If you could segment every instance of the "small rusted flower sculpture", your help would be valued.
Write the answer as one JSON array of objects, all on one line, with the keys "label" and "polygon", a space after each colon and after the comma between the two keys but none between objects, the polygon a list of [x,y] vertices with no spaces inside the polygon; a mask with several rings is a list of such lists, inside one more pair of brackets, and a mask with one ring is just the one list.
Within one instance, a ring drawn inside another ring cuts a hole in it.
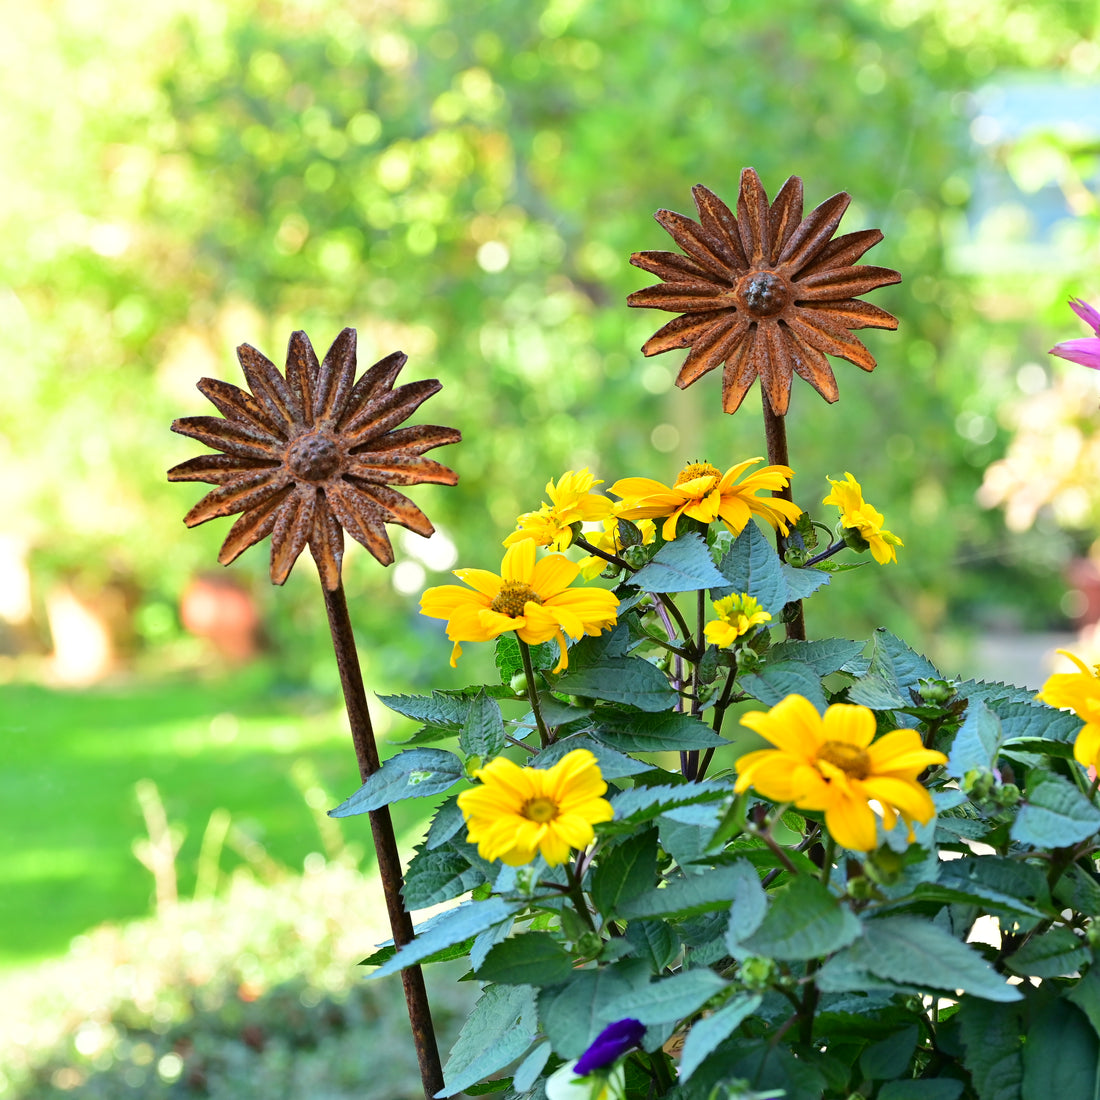
[{"label": "small rusted flower sculpture", "polygon": [[184,517],[188,527],[240,512],[217,558],[224,566],[268,535],[272,536],[270,575],[273,584],[282,585],[308,542],[326,590],[334,591],[340,584],[344,528],[385,566],[395,559],[384,524],[396,523],[427,537],[435,529],[425,514],[392,486],[427,482],[454,485],[458,475],[439,463],[422,457],[427,450],[461,440],[458,430],[432,425],[398,428],[425,400],[442,387],[435,379],[392,387],[408,357],[397,351],[376,363],[356,382],[356,331],[345,327],[320,364],[306,333],[296,330],[289,340],[285,378],[268,358],[246,343],[236,351],[252,393],[218,380],[202,378],[197,386],[225,417],[200,416],[177,419],[171,429],[224,453],[197,457],[170,469],[169,481],[201,481],[218,485]]},{"label": "small rusted flower sculpture", "polygon": [[692,188],[700,222],[666,209],[654,215],[686,255],[662,251],[635,252],[630,263],[660,277],[664,282],[628,295],[629,306],[656,308],[681,314],[662,327],[641,349],[648,356],[679,348],[691,348],[675,382],[683,389],[723,362],[723,408],[734,413],[758,375],[773,414],[786,415],[794,373],[808,381],[829,403],[838,400],[837,384],[825,355],[840,356],[869,371],[877,364],[865,346],[849,330],[866,327],[896,329],[898,321],[890,313],[856,298],[878,287],[901,281],[898,272],[854,262],[883,237],[878,229],[868,229],[831,239],[851,197],[842,192],[825,201],[803,220],[803,187],[801,178],[790,176],[771,205],[754,168],[742,171],[736,216],[717,196],[701,184]]}]

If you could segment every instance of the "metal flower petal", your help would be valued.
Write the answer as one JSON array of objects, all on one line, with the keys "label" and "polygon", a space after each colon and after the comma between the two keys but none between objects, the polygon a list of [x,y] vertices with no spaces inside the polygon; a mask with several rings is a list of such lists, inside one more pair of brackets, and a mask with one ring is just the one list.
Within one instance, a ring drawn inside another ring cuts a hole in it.
[{"label": "metal flower petal", "polygon": [[858,300],[859,295],[902,279],[896,271],[854,262],[883,237],[876,228],[832,237],[851,198],[844,192],[831,197],[803,218],[803,191],[801,179],[790,176],[771,205],[754,168],[743,171],[736,213],[702,184],[692,188],[700,222],[664,209],[654,215],[686,255],[654,250],[634,253],[630,263],[659,277],[663,282],[628,295],[628,305],[679,313],[642,346],[647,356],[678,348],[690,348],[675,384],[683,389],[723,362],[723,408],[734,413],[758,376],[773,413],[786,414],[794,374],[806,379],[829,403],[838,400],[838,388],[826,355],[842,357],[869,371],[877,364],[868,350],[849,330],[867,327],[896,329],[898,320],[882,309]]},{"label": "metal flower petal", "polygon": [[344,529],[386,566],[395,559],[384,524],[396,523],[427,537],[435,530],[429,520],[409,499],[392,487],[426,482],[454,485],[458,476],[444,465],[423,457],[425,451],[461,440],[458,430],[435,425],[399,426],[442,386],[436,379],[393,386],[408,357],[396,351],[373,365],[356,381],[356,330],[345,327],[320,363],[305,332],[295,331],[290,338],[284,376],[264,354],[244,343],[236,351],[250,391],[206,377],[197,386],[223,416],[177,418],[171,429],[219,451],[182,462],[167,472],[169,481],[200,481],[217,485],[184,517],[187,527],[240,513],[218,555],[225,566],[250,547],[271,535],[271,582],[283,585],[300,553],[309,545],[326,589],[333,591],[340,585]]}]

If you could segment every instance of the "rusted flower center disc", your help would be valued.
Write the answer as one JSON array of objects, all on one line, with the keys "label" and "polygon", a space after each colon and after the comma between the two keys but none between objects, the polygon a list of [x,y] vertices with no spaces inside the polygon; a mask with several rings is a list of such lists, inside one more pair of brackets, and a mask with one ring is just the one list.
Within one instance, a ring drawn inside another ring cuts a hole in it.
[{"label": "rusted flower center disc", "polygon": [[337,469],[340,463],[340,453],[335,443],[330,437],[317,433],[312,433],[300,437],[293,442],[286,453],[286,463],[292,473],[299,479],[318,482],[328,479]]},{"label": "rusted flower center disc", "polygon": [[738,284],[738,294],[745,308],[749,313],[762,317],[772,316],[782,311],[790,300],[790,292],[786,281],[770,271],[758,271],[747,274]]}]

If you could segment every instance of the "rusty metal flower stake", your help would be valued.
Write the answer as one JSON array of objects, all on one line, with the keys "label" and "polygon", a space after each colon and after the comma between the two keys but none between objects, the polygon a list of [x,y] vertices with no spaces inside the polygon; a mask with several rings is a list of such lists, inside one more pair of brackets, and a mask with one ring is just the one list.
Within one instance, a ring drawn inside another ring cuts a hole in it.
[{"label": "rusty metal flower stake", "polygon": [[[171,429],[220,451],[183,462],[167,472],[169,481],[201,481],[217,485],[184,518],[188,527],[239,513],[217,559],[225,566],[254,544],[271,535],[270,580],[281,586],[307,543],[318,567],[360,775],[364,782],[380,765],[341,576],[344,529],[385,566],[395,559],[384,525],[393,522],[427,537],[435,530],[426,515],[394,487],[426,482],[454,485],[458,476],[448,468],[423,456],[427,450],[461,440],[458,430],[432,425],[397,427],[442,386],[434,379],[393,387],[407,356],[397,351],[374,364],[356,381],[356,331],[345,327],[320,364],[306,333],[297,330],[289,340],[285,378],[271,361],[247,343],[236,350],[251,393],[225,382],[204,378],[197,386],[223,415],[178,418]],[[369,814],[393,939],[400,946],[413,940],[412,924],[401,898],[402,870],[388,806]],[[409,966],[401,974],[426,1098],[443,1089],[443,1077],[421,968]]]},{"label": "rusty metal flower stake", "polygon": [[[838,387],[826,355],[839,356],[870,372],[876,360],[851,330],[868,327],[896,329],[898,320],[883,309],[858,299],[860,295],[902,279],[897,271],[854,262],[883,238],[879,229],[867,229],[832,238],[851,197],[845,192],[830,197],[803,219],[803,186],[801,178],[790,176],[771,205],[754,168],[744,168],[735,212],[702,184],[692,188],[700,222],[666,209],[654,215],[685,254],[649,250],[632,254],[631,263],[659,277],[663,282],[628,295],[629,306],[655,308],[679,314],[650,338],[641,348],[646,357],[675,349],[690,348],[675,383],[682,389],[723,363],[723,410],[735,413],[752,384],[760,377],[769,463],[789,466],[785,421],[794,375],[802,377],[830,403],[838,400]],[[788,623],[788,637],[805,637],[800,605],[795,620]],[[776,494],[792,500],[790,486]]]}]

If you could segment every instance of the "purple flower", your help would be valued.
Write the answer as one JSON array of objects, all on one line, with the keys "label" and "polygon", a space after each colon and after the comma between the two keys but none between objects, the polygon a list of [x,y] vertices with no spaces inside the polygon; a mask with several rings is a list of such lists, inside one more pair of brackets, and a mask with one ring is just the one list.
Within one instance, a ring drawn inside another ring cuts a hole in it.
[{"label": "purple flower", "polygon": [[644,1025],[634,1018],[624,1018],[605,1027],[577,1061],[573,1072],[579,1078],[611,1064],[630,1049],[640,1044],[646,1029]]},{"label": "purple flower", "polygon": [[1051,349],[1049,353],[1082,365],[1100,370],[1100,311],[1079,299],[1071,299],[1069,304],[1072,310],[1093,329],[1095,336],[1061,342]]}]

